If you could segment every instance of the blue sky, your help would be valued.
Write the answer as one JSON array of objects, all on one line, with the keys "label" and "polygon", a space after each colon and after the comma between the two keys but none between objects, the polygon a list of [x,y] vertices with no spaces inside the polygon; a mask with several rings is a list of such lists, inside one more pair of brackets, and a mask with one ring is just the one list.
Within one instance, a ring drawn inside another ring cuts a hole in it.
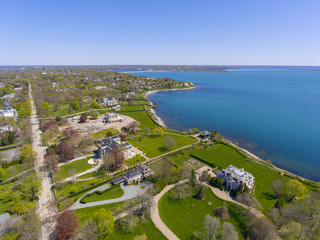
[{"label": "blue sky", "polygon": [[163,0],[159,1],[143,0],[99,0],[43,0],[39,1],[27,0],[0,0],[0,65],[19,65],[26,64],[30,65],[117,64],[163,64],[250,65],[307,65],[320,66],[320,0],[270,0],[266,1],[254,0],[205,0],[197,1]]}]

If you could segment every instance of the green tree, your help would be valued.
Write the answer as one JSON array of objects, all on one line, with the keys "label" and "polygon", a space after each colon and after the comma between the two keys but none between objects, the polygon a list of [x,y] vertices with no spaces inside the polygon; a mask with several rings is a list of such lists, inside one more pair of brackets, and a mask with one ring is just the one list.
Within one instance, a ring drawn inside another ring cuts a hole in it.
[{"label": "green tree", "polygon": [[24,179],[22,186],[22,191],[24,194],[25,198],[32,200],[34,200],[38,193],[40,192],[42,184],[41,185],[41,180],[40,176],[34,173],[29,175]]},{"label": "green tree", "polygon": [[105,237],[113,232],[115,224],[115,221],[111,211],[102,208],[95,212],[94,213],[93,220],[97,222],[98,228],[100,235],[100,239],[104,239]]},{"label": "green tree", "polygon": [[33,150],[31,145],[28,145],[24,147],[22,151],[20,156],[20,160],[21,162],[26,161],[33,161],[37,155],[37,152]]},{"label": "green tree", "polygon": [[291,179],[287,184],[287,192],[290,196],[293,199],[297,197],[301,197],[305,196],[308,192],[307,188],[300,182],[299,181],[295,179]]},{"label": "green tree", "polygon": [[0,168],[0,181],[4,181],[6,176],[6,170],[4,168]]},{"label": "green tree", "polygon": [[284,206],[286,202],[284,197],[282,196],[280,196],[276,204],[274,205],[278,208],[282,208]]},{"label": "green tree", "polygon": [[200,185],[199,189],[195,196],[196,199],[200,200],[204,200],[205,198],[204,190],[202,185]]},{"label": "green tree", "polygon": [[197,180],[196,176],[195,171],[193,168],[191,171],[191,176],[190,183],[194,188],[197,184]]},{"label": "green tree", "polygon": [[98,109],[100,107],[98,103],[94,100],[92,103],[92,107],[96,109]]},{"label": "green tree", "polygon": [[49,103],[47,102],[43,102],[42,107],[42,109],[44,116],[48,116],[49,112]]}]

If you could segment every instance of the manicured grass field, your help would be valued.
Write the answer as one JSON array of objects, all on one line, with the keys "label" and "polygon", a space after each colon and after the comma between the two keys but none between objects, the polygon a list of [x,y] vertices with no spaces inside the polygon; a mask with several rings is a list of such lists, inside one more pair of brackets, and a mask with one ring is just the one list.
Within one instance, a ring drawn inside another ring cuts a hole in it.
[{"label": "manicured grass field", "polygon": [[[214,216],[213,211],[216,208],[223,205],[223,201],[215,197],[211,192],[209,188],[205,187],[205,200],[196,200],[193,196],[189,196],[182,200],[173,201],[169,197],[170,192],[166,193],[159,201],[159,210],[160,216],[163,222],[176,234],[178,238],[183,239],[192,239],[193,233],[196,232],[200,232],[204,233],[203,223],[206,215],[209,214]],[[231,222],[239,233],[239,230],[236,222],[232,219],[228,219],[227,221]],[[242,238],[241,233],[238,237]],[[211,205],[208,205],[210,201]]]},{"label": "manicured grass field", "polygon": [[111,128],[107,128],[109,129],[104,129],[98,132],[91,135],[93,137],[91,138],[97,139],[99,139],[107,136],[105,135],[109,132],[111,132],[113,136],[114,135],[119,134],[119,131],[117,129]]},{"label": "manicured grass field", "polygon": [[105,174],[102,170],[98,169],[98,171],[96,171],[82,175],[78,177],[76,178],[78,179],[85,179],[94,177],[101,176]]},{"label": "manicured grass field", "polygon": [[136,156],[127,160],[125,160],[124,164],[129,167],[130,167],[137,164],[145,161],[146,159],[142,156]]},{"label": "manicured grass field", "polygon": [[210,149],[199,149],[192,151],[191,155],[213,164],[218,167],[225,168],[231,164],[239,168],[244,168],[244,170],[252,174],[255,178],[255,188],[254,195],[262,205],[264,209],[263,212],[264,214],[269,209],[276,203],[276,199],[274,197],[270,186],[274,181],[278,179],[285,183],[291,178],[285,176],[281,176],[278,172],[272,170],[264,166],[250,161],[246,161],[239,153],[230,147],[221,144],[217,144],[214,148]]},{"label": "manicured grass field", "polygon": [[226,168],[227,167],[231,164],[240,162],[244,161],[244,157],[231,147],[221,144],[217,144],[214,148],[206,149],[199,149],[192,151],[192,155],[196,157],[205,161],[210,164],[213,164],[222,168]]},{"label": "manicured grass field", "polygon": [[142,129],[150,128],[151,129],[156,127],[156,125],[149,116],[146,111],[139,111],[135,112],[125,112],[121,113],[121,115],[125,115],[131,117],[140,123],[140,126],[138,126]]},{"label": "manicured grass field", "polygon": [[123,202],[116,202],[118,203],[114,203],[103,205],[86,208],[80,209],[75,210],[76,215],[79,217],[80,223],[81,224],[82,224],[86,221],[85,220],[92,218],[95,211],[97,211],[102,208],[112,211],[114,213],[116,213],[120,211],[123,205]]},{"label": "manicured grass field", "polygon": [[[163,154],[176,149],[180,148],[184,146],[189,145],[195,142],[195,139],[191,138],[187,136],[180,136],[166,133],[161,137],[153,137],[155,138],[150,137],[146,137],[141,139],[141,141],[137,139],[133,139],[127,140],[145,153],[147,157],[155,157]],[[171,148],[170,150],[166,149],[164,146],[164,144],[166,136],[171,136],[176,142],[176,146]]]},{"label": "manicured grass field", "polygon": [[54,174],[56,175],[55,180],[58,181],[59,179],[63,179],[68,177],[74,174],[80,173],[89,169],[93,167],[92,166],[91,164],[88,164],[88,160],[92,158],[93,157],[87,157],[64,165],[59,167],[60,169]]},{"label": "manicured grass field", "polygon": [[[58,199],[65,195],[66,196],[70,195],[69,194],[77,192],[83,189],[87,188],[96,184],[100,182],[105,181],[109,178],[107,177],[101,177],[103,178],[98,178],[96,179],[78,182],[73,183],[71,182],[67,182],[63,183],[59,186],[55,188],[57,193]],[[80,195],[81,196],[85,194],[85,192]]]},{"label": "manicured grass field", "polygon": [[141,222],[136,225],[132,230],[132,232],[128,233],[123,233],[119,231],[115,230],[113,233],[108,236],[108,239],[119,240],[132,240],[136,238],[134,237],[140,236],[144,234],[146,234],[148,240],[164,240],[166,239],[164,235],[157,229],[151,219],[150,219],[146,222]]},{"label": "manicured grass field", "polygon": [[129,105],[125,106],[122,106],[119,112],[121,114],[122,111],[137,111],[144,110],[144,105]]},{"label": "manicured grass field", "polygon": [[121,197],[124,193],[124,192],[119,185],[115,187],[110,189],[111,190],[106,191],[101,194],[100,194],[97,192],[94,194],[88,197],[84,197],[83,200],[87,203],[100,201],[105,200],[113,199]]}]

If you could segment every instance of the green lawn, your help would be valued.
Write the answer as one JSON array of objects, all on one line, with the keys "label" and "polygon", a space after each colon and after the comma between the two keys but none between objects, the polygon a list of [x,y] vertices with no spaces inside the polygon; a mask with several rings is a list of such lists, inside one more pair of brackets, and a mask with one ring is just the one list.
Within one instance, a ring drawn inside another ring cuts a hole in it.
[{"label": "green lawn", "polygon": [[144,110],[144,105],[125,105],[127,106],[122,106],[119,112],[121,115],[121,112],[126,111],[137,111]]},{"label": "green lawn", "polygon": [[[61,105],[58,112],[60,117],[67,116],[65,115],[75,114],[81,112],[90,110],[92,108],[86,107],[84,107],[78,110],[74,110],[74,113],[69,113],[69,104],[64,104],[62,105]],[[56,117],[57,115],[57,111],[54,110],[53,105],[50,105],[49,117]]]},{"label": "green lawn", "polygon": [[78,179],[85,179],[94,177],[101,176],[105,174],[102,170],[98,169],[98,171],[96,171],[82,175],[77,178]]},{"label": "green lawn", "polygon": [[4,170],[6,171],[6,172],[4,180],[14,176],[24,171],[29,169],[33,167],[32,163],[28,163],[30,164],[17,164],[10,166]]},{"label": "green lawn", "polygon": [[[65,182],[61,184],[59,184],[55,187],[58,198],[58,199],[65,195],[65,196],[69,196],[67,195],[77,192],[81,190],[92,186],[95,185],[100,182],[105,181],[109,178],[107,177],[101,177],[103,178],[99,178],[85,181],[75,182],[76,183],[69,182]],[[80,195],[81,196],[85,194],[85,192]]]},{"label": "green lawn", "polygon": [[87,203],[94,202],[105,200],[113,199],[121,197],[124,193],[125,192],[121,189],[120,185],[116,185],[118,186],[112,187],[106,191],[102,192],[98,191],[94,193],[94,194],[87,197],[86,196],[82,199]]},{"label": "green lawn", "polygon": [[[158,230],[150,219],[149,218],[146,222],[142,222],[138,223],[134,228],[133,226],[132,232],[128,233],[124,233],[116,230],[107,237],[108,239],[119,240],[127,239],[129,240],[133,240],[136,236],[146,234],[147,238],[147,239],[154,240],[164,240],[166,239],[160,231]],[[111,211],[115,217],[121,210],[124,202],[117,202],[119,203],[115,203],[103,205],[92,207],[75,210],[76,215],[78,216],[80,220],[80,224],[83,224],[86,220],[91,218],[92,217],[93,217],[94,212],[100,210],[98,209],[104,208]]]},{"label": "green lawn", "polygon": [[180,148],[187,145],[193,144],[196,140],[187,136],[180,136],[166,133],[161,137],[145,137],[140,140],[138,139],[140,138],[134,139],[127,140],[145,153],[147,157],[155,157],[163,154],[169,152],[169,150],[164,147],[164,144],[166,136],[170,136],[175,139],[176,143],[176,147],[172,147],[170,151]]},{"label": "green lawn", "polygon": [[165,240],[166,238],[155,226],[151,219],[148,219],[147,222],[142,222],[138,223],[134,228],[133,226],[132,232],[128,233],[123,233],[119,231],[115,230],[112,234],[107,237],[108,239],[119,240],[132,240],[136,237],[141,235],[146,234],[148,240]]},{"label": "green lawn", "polygon": [[199,149],[192,151],[191,155],[197,158],[199,158],[218,167],[225,168],[231,164],[239,168],[244,168],[244,170],[252,174],[255,178],[255,190],[254,195],[259,201],[262,205],[264,209],[263,212],[265,214],[267,210],[271,208],[276,203],[276,199],[274,199],[271,188],[270,187],[273,181],[278,179],[286,183],[290,178],[285,176],[281,176],[278,172],[272,170],[264,166],[250,161],[246,161],[237,151],[230,147],[221,144],[217,144],[214,148],[210,149]]},{"label": "green lawn", "polygon": [[89,169],[93,167],[92,166],[91,164],[88,164],[88,160],[92,158],[93,157],[87,157],[64,165],[59,167],[59,169],[58,171],[54,173],[55,177],[55,181],[60,181],[58,180],[64,179],[75,174],[80,173]]},{"label": "green lawn", "polygon": [[98,209],[104,208],[113,212],[114,215],[116,213],[122,210],[123,202],[116,202],[118,203],[114,203],[103,205],[86,208],[80,209],[75,210],[76,215],[78,216],[80,220],[80,224],[82,224],[84,223],[86,219],[88,219],[92,217],[94,212],[100,210]]},{"label": "green lawn", "polygon": [[[196,200],[193,196],[189,196],[182,200],[173,201],[169,197],[170,192],[166,193],[159,201],[159,210],[160,216],[163,222],[176,234],[178,238],[183,239],[191,239],[194,232],[200,232],[204,233],[203,224],[206,215],[209,214],[214,217],[213,210],[219,206],[223,205],[224,202],[213,195],[209,188],[205,187],[205,200]],[[234,226],[239,233],[239,227],[236,222],[232,219],[228,219],[227,221],[231,222]],[[242,238],[241,233],[238,237]],[[211,205],[208,203],[211,202]]]},{"label": "green lawn", "polygon": [[145,161],[146,159],[142,156],[136,156],[127,160],[125,160],[124,164],[129,167],[130,167],[137,164]]},{"label": "green lawn", "polygon": [[107,133],[109,132],[113,133],[111,134],[114,135],[119,134],[119,131],[117,129],[111,128],[107,128],[109,129],[104,129],[98,132],[91,135],[92,137],[92,138],[96,139],[100,139],[101,138],[106,137]]},{"label": "green lawn", "polygon": [[156,127],[157,126],[149,116],[146,111],[138,111],[136,112],[125,112],[121,113],[121,115],[125,115],[130,117],[134,119],[138,122],[140,123],[140,129],[144,129],[149,128],[151,129]]}]

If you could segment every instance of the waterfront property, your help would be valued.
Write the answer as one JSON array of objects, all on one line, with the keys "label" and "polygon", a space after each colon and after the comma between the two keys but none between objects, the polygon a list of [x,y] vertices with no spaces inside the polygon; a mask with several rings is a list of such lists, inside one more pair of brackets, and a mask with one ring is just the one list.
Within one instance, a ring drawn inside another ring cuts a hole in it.
[{"label": "waterfront property", "polygon": [[232,165],[231,165],[224,169],[220,172],[219,172],[217,176],[224,179],[226,184],[226,187],[231,190],[237,190],[241,183],[245,184],[250,190],[252,190],[254,186],[254,179],[253,175],[247,172]]},{"label": "waterfront property", "polygon": [[116,100],[114,99],[116,98],[110,97],[106,98],[103,98],[103,104],[108,107],[114,106],[118,104]]},{"label": "waterfront property", "polygon": [[105,154],[114,149],[117,148],[124,154],[125,159],[128,159],[133,157],[136,155],[134,151],[133,153],[132,147],[133,148],[131,144],[127,142],[122,142],[118,134],[115,136],[98,140],[98,153],[100,158],[102,158]]},{"label": "waterfront property", "polygon": [[119,115],[115,113],[107,113],[105,116],[105,121],[106,123],[121,122],[123,121],[123,118]]},{"label": "waterfront property", "polygon": [[118,177],[112,180],[112,184],[115,185],[122,183],[126,184],[127,185],[131,183],[137,183],[141,182],[142,179],[147,177],[151,175],[152,174],[152,170],[148,167],[143,164],[136,168],[127,172],[125,175]]},{"label": "waterfront property", "polygon": [[210,136],[210,132],[206,131],[202,131],[199,135],[199,137],[205,139],[203,138],[208,138]]}]

